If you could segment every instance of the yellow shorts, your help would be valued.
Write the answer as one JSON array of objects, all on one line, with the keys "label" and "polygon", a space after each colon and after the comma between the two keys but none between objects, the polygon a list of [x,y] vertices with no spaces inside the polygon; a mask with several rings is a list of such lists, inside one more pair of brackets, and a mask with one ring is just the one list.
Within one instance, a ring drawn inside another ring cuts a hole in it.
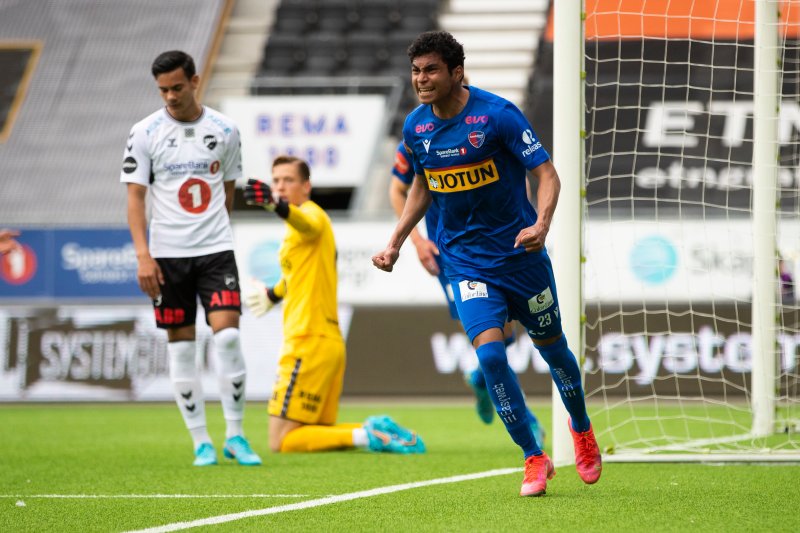
[{"label": "yellow shorts", "polygon": [[268,414],[306,424],[325,425],[332,425],[336,423],[339,401],[342,389],[346,358],[345,345],[341,338],[331,338],[319,336],[310,336],[289,339],[285,340],[282,349],[273,394],[268,406]]}]

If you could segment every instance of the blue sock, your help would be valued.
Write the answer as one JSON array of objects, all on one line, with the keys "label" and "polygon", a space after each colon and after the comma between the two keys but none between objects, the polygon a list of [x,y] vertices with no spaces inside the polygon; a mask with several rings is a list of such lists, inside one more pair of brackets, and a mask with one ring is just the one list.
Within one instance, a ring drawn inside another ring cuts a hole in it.
[{"label": "blue sock", "polygon": [[500,342],[490,342],[477,348],[478,356],[490,396],[500,418],[503,422],[513,441],[522,448],[525,458],[534,455],[541,455],[542,452],[534,438],[529,424],[525,400],[514,373],[508,364],[504,345]]},{"label": "blue sock", "polygon": [[[470,379],[473,386],[484,389],[486,388],[486,384],[485,377],[482,370],[480,366],[471,372]],[[505,347],[507,347],[514,343],[516,339],[516,334],[512,332],[511,336],[504,339],[504,343]],[[533,418],[535,419],[535,415]]]},{"label": "blue sock", "polygon": [[590,427],[590,421],[587,414],[584,395],[582,387],[580,371],[576,359],[568,346],[566,338],[563,334],[560,339],[554,343],[546,346],[535,346],[549,366],[552,378],[557,386],[564,405],[570,415],[573,429],[578,432],[587,431]]}]

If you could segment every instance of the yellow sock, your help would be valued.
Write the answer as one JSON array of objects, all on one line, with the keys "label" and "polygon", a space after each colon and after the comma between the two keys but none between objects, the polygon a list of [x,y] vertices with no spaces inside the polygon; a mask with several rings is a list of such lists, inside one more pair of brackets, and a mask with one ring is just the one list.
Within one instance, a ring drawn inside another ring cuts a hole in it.
[{"label": "yellow sock", "polygon": [[315,452],[340,449],[353,448],[353,429],[362,426],[359,424],[341,424],[332,426],[310,425],[302,426],[289,432],[282,441],[281,452]]}]

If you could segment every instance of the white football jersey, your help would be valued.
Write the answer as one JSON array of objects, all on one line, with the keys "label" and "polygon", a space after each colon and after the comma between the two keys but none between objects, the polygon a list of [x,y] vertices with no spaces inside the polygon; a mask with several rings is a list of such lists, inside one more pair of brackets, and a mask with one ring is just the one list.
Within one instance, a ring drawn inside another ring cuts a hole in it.
[{"label": "white football jersey", "polygon": [[171,117],[164,107],[133,126],[128,137],[120,179],[123,183],[136,183],[150,188],[149,250],[153,258],[195,257],[233,249],[233,235],[225,203],[224,182],[239,179],[242,175],[239,131],[232,121],[213,109],[204,106],[201,118],[193,122],[180,122]]}]

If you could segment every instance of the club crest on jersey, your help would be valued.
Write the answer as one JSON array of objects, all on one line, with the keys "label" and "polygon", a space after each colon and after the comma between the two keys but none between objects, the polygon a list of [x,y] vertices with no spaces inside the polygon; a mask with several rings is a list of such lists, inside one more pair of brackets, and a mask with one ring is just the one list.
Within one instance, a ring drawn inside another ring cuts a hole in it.
[{"label": "club crest on jersey", "polygon": [[213,135],[207,135],[203,137],[203,142],[208,149],[213,151],[215,147],[216,147],[218,142],[216,137]]},{"label": "club crest on jersey", "polygon": [[236,287],[237,283],[236,276],[233,274],[225,274],[224,277],[224,282],[227,288],[232,289]]},{"label": "club crest on jersey", "polygon": [[473,131],[468,134],[468,139],[471,145],[476,148],[480,148],[483,144],[485,140],[485,132],[478,130],[477,131]]},{"label": "club crest on jersey", "polygon": [[425,174],[428,182],[429,190],[446,193],[472,190],[500,180],[498,171],[492,158],[479,163],[435,169],[425,169]]},{"label": "club crest on jersey", "polygon": [[422,139],[424,140],[422,142],[427,154],[429,152],[431,140],[429,139]]},{"label": "club crest on jersey", "polygon": [[481,282],[466,280],[459,281],[459,290],[462,303],[463,302],[475,298],[488,298],[488,290],[485,283]]}]

